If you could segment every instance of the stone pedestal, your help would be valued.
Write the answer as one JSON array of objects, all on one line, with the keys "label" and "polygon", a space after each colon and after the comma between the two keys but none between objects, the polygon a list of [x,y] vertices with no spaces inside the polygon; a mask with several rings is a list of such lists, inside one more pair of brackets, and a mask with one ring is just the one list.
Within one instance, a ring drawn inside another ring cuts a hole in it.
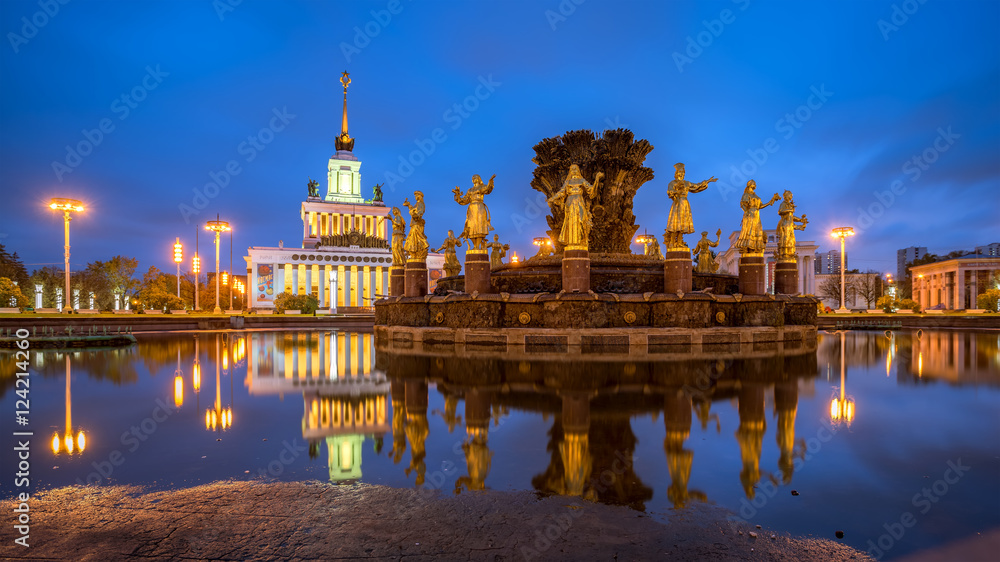
[{"label": "stone pedestal", "polygon": [[421,297],[426,295],[428,286],[426,262],[422,261],[407,261],[404,273],[404,297]]},{"label": "stone pedestal", "polygon": [[492,292],[490,276],[491,270],[488,254],[485,252],[474,252],[470,251],[466,253],[465,268],[465,292],[469,294],[476,292],[483,294]]},{"label": "stone pedestal", "polygon": [[562,289],[567,292],[577,292],[585,293],[590,290],[590,259],[588,250],[572,250],[566,249],[564,253],[562,261]]},{"label": "stone pedestal", "polygon": [[793,295],[798,293],[798,263],[793,259],[792,261],[779,261],[776,263],[775,276],[775,294],[782,294]]},{"label": "stone pedestal", "polygon": [[403,265],[394,265],[390,267],[390,286],[389,295],[395,297],[399,297],[404,295],[405,275]]},{"label": "stone pedestal", "polygon": [[741,294],[748,295],[761,295],[765,294],[766,285],[765,266],[764,255],[746,255],[739,258],[739,290]]},{"label": "stone pedestal", "polygon": [[692,256],[690,249],[671,249],[664,252],[665,259],[664,272],[664,293],[676,293],[678,290],[684,293],[688,293],[692,291]]}]

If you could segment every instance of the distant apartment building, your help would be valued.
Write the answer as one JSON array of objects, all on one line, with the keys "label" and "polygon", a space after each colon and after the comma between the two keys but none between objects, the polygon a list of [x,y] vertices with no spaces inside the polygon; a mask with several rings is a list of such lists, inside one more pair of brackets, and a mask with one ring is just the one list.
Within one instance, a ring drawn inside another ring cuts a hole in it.
[{"label": "distant apartment building", "polygon": [[975,253],[977,256],[990,257],[1000,257],[1000,242],[996,242],[987,245],[981,246],[977,246],[975,249]]},{"label": "distant apartment building", "polygon": [[[815,275],[840,274],[840,252],[837,250],[830,250],[829,252],[823,253],[816,253],[814,259]],[[848,270],[850,269],[847,263],[848,254],[845,251],[845,269]]]},{"label": "distant apartment building", "polygon": [[905,278],[907,273],[907,269],[906,264],[920,258],[925,256],[928,252],[926,247],[908,247],[908,248],[897,250],[897,269],[896,278],[901,280]]}]

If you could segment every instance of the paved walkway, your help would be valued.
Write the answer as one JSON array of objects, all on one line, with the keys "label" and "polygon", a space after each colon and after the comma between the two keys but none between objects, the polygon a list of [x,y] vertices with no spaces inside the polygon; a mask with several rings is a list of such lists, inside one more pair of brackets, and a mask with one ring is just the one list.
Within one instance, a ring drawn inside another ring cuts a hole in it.
[{"label": "paved walkway", "polygon": [[539,498],[531,492],[491,492],[448,495],[370,485],[337,486],[319,483],[222,482],[167,492],[148,492],[132,487],[68,487],[40,493],[32,499],[30,548],[15,546],[9,531],[0,549],[1,559],[114,560],[142,558],[162,560],[338,560],[343,559],[408,560],[674,560],[697,559],[780,560],[871,560],[866,555],[833,540],[776,538],[767,529],[735,528],[725,521],[721,508],[699,507],[665,524],[627,508],[602,505],[565,497]]}]

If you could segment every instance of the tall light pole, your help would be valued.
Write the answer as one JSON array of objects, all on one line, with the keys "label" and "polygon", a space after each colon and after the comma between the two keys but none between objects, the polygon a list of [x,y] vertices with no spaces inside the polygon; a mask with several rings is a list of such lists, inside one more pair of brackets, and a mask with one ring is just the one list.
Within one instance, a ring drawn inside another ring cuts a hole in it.
[{"label": "tall light pole", "polygon": [[174,250],[174,260],[176,264],[177,270],[177,297],[180,298],[180,290],[181,286],[180,279],[180,265],[183,260],[183,250],[182,245],[180,242],[179,237],[177,237],[173,248]]},{"label": "tall light pole", "polygon": [[846,266],[845,251],[845,241],[846,237],[855,235],[852,227],[839,227],[832,230],[832,236],[840,238],[841,249],[840,254],[841,292],[840,307],[837,312],[842,313],[848,312],[845,305],[845,270]]},{"label": "tall light pole", "polygon": [[215,262],[216,276],[215,278],[216,292],[215,306],[213,312],[215,314],[221,314],[223,309],[219,306],[220,294],[220,256],[219,247],[220,233],[231,230],[228,222],[219,220],[218,215],[215,221],[208,221],[205,228],[215,233],[214,237],[215,247]]},{"label": "tall light pole", "polygon": [[81,202],[72,199],[58,198],[53,198],[50,203],[49,207],[53,210],[61,210],[64,214],[64,219],[65,243],[64,247],[65,269],[65,286],[63,304],[64,302],[63,312],[71,313],[73,309],[70,300],[70,249],[69,226],[72,219],[70,212],[83,212],[84,208]]}]

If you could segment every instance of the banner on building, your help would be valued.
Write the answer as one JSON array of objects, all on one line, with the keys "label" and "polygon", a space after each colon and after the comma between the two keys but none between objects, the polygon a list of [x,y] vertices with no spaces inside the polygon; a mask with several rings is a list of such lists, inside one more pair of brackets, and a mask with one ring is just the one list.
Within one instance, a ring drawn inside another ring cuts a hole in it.
[{"label": "banner on building", "polygon": [[268,264],[258,264],[257,269],[257,301],[271,301],[274,297],[274,287],[273,289],[274,274],[273,267]]}]

